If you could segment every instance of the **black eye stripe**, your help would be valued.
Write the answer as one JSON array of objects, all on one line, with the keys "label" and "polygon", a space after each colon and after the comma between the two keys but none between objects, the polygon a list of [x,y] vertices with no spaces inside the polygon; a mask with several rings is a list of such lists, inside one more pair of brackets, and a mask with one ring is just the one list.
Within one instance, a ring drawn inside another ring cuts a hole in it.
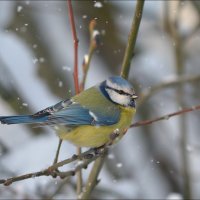
[{"label": "black eye stripe", "polygon": [[122,94],[127,96],[131,96],[131,94],[127,93],[122,90],[118,90],[114,88],[107,86],[104,88],[109,89],[110,89],[118,93],[118,94]]}]

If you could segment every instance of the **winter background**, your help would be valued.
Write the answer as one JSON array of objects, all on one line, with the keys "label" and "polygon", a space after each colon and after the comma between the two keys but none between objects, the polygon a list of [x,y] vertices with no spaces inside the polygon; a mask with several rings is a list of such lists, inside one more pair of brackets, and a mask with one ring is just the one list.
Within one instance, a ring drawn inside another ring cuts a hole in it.
[{"label": "winter background", "polygon": [[[30,114],[54,104],[60,100],[69,97],[74,94],[73,79],[73,41],[70,28],[66,1],[0,1],[0,115]],[[130,129],[123,139],[116,145],[111,148],[108,156],[99,177],[101,181],[92,194],[92,198],[165,199],[183,199],[184,189],[183,155],[187,157],[192,198],[200,199],[200,165],[199,126],[200,114],[197,110],[184,116],[184,129],[179,116],[147,126]],[[87,88],[105,79],[111,75],[119,74],[135,7],[136,1],[72,1],[74,10],[77,32],[79,40],[79,65],[80,79],[82,75],[81,65],[84,55],[88,52],[89,42],[89,33],[88,28],[89,22],[94,18],[97,22],[97,28],[101,34],[100,45],[93,56],[86,84]],[[135,85],[136,93],[140,96],[154,86],[177,78],[176,69],[176,56],[174,52],[176,43],[171,37],[165,26],[166,10],[166,1],[146,1],[134,56],[131,66],[129,80]],[[45,168],[52,164],[58,143],[58,139],[53,130],[49,128],[39,129],[23,125],[14,125],[10,126],[0,125],[0,179],[40,170]],[[184,42],[182,48],[184,52],[184,75],[200,75],[200,39],[199,28],[200,4],[196,1],[181,1],[179,7],[172,2],[169,9],[169,17],[173,18],[180,11],[176,26]],[[50,177],[40,177],[14,183],[8,187],[0,185],[0,198],[41,199],[76,198],[75,181],[74,177],[66,180],[54,179]],[[178,88],[174,86],[157,92],[139,106],[134,121],[149,119],[176,111],[182,108],[176,98]],[[200,81],[184,84],[184,106],[189,107],[197,105],[200,99],[199,86]],[[59,160],[66,159],[76,152],[75,146],[64,141]],[[183,148],[181,144],[183,131],[187,133],[186,144]],[[86,180],[91,167],[83,171]],[[65,169],[72,169],[74,165],[65,166]]]}]

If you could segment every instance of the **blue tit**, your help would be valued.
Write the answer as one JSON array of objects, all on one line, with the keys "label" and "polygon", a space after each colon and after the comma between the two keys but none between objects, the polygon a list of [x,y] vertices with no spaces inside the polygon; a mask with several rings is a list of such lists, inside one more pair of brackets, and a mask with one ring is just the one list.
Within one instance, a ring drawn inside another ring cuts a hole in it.
[{"label": "blue tit", "polygon": [[0,117],[0,122],[3,124],[34,124],[37,126],[43,126],[47,125],[52,126],[56,129],[57,134],[61,139],[70,141],[70,142],[79,147],[99,147],[111,142],[114,143],[122,137],[129,127],[136,111],[135,104],[135,100],[137,97],[131,84],[120,76],[112,76],[106,80],[76,95],[70,99],[62,101],[52,106],[38,112],[32,115],[6,116]]}]

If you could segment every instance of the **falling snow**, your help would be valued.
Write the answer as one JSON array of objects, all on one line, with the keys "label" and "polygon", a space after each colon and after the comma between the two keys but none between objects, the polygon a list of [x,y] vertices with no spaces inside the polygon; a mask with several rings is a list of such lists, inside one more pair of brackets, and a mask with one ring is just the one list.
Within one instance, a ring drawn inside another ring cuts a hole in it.
[{"label": "falling snow", "polygon": [[35,49],[39,46],[37,44],[33,44],[33,48]]},{"label": "falling snow", "polygon": [[177,193],[172,193],[168,195],[166,199],[169,200],[182,200],[183,198],[181,194]]},{"label": "falling snow", "polygon": [[190,145],[186,145],[186,149],[188,152],[192,152],[193,151],[193,147]]},{"label": "falling snow", "polygon": [[35,58],[32,60],[33,64],[35,64],[39,61],[37,60],[39,59]]},{"label": "falling snow", "polygon": [[94,5],[94,7],[99,8],[103,7],[102,3],[100,2],[95,2]]},{"label": "falling snow", "polygon": [[19,5],[18,7],[17,5],[17,12],[21,12],[23,8],[23,7]]},{"label": "falling snow", "polygon": [[40,57],[39,60],[40,63],[44,63],[45,61],[46,60],[42,57]]},{"label": "falling snow", "polygon": [[22,106],[27,107],[29,105],[26,103],[22,103]]},{"label": "falling snow", "polygon": [[59,87],[62,87],[63,86],[63,82],[61,81],[59,81],[58,84]]},{"label": "falling snow", "polygon": [[87,15],[83,15],[82,18],[85,19],[87,18]]},{"label": "falling snow", "polygon": [[120,168],[124,165],[121,163],[117,163],[116,167],[117,165],[117,168]]},{"label": "falling snow", "polygon": [[100,34],[98,30],[94,30],[92,36],[94,38],[95,38]]},{"label": "falling snow", "polygon": [[113,159],[115,158],[114,154],[110,154],[112,153],[108,154],[108,159],[112,160]]},{"label": "falling snow", "polygon": [[71,68],[67,66],[63,66],[62,69],[66,71],[71,71]]}]

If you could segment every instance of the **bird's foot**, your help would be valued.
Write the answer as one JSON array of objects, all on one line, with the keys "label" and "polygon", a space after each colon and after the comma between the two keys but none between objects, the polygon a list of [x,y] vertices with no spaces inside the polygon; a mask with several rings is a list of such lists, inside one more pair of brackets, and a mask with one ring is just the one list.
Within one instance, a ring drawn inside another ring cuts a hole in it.
[{"label": "bird's foot", "polygon": [[94,151],[95,155],[100,155],[104,153],[106,146],[107,145],[102,145],[102,146],[95,148],[94,147]]},{"label": "bird's foot", "polygon": [[114,142],[120,135],[120,133],[119,129],[117,129],[112,133],[110,135],[110,142],[109,140],[108,146],[111,146]]},{"label": "bird's foot", "polygon": [[90,159],[94,157],[95,156],[100,156],[104,153],[105,149],[106,146],[104,145],[101,146],[96,148],[92,148],[92,153],[88,153],[88,154],[84,156],[84,159]]}]

